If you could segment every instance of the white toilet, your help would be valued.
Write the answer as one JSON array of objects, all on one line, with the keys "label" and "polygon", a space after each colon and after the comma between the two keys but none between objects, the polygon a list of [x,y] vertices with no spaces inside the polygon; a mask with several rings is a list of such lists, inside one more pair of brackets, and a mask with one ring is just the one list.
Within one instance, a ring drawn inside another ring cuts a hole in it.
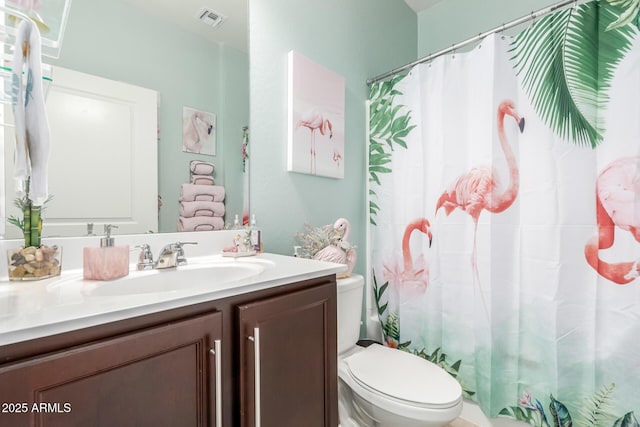
[{"label": "white toilet", "polygon": [[338,364],[339,386],[339,414],[341,427],[436,427],[445,425],[459,416],[463,406],[462,390],[458,382],[440,367],[412,354],[377,344],[373,344],[365,348],[355,345],[359,338],[364,277],[357,275],[337,280],[338,304]]}]

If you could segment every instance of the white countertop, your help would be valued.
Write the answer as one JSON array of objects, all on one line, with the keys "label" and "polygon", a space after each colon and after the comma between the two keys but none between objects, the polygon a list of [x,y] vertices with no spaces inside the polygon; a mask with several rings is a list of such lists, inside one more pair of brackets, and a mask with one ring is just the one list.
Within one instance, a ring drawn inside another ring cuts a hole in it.
[{"label": "white countertop", "polygon": [[[0,281],[0,346],[43,337],[139,316],[274,287],[294,282],[335,274],[347,270],[345,265],[265,253],[251,257],[241,258],[227,258],[220,255],[200,256],[189,260],[189,265],[168,271],[157,270],[149,271],[131,271],[128,277],[107,282],[82,280],[82,269],[63,270],[59,277],[33,282],[16,282]],[[215,277],[210,278],[212,286],[195,286],[191,283],[184,283],[184,287],[158,292],[146,292],[103,295],[95,290],[104,286],[127,285],[126,281],[144,276],[164,274],[163,278],[180,281],[180,268],[193,268],[219,262],[258,265],[262,271],[247,277],[227,282],[222,286],[215,286]]]}]

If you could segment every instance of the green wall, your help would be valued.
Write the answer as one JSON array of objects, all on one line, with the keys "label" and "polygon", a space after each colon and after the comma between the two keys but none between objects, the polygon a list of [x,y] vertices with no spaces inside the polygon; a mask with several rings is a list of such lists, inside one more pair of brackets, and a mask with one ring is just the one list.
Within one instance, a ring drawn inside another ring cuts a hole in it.
[{"label": "green wall", "polygon": [[[489,1],[467,0],[441,0],[432,7],[418,14],[418,57],[423,57],[449,47],[462,41],[492,29],[556,3],[558,0],[493,0]],[[506,34],[518,33],[518,28],[514,28]]]},{"label": "green wall", "polygon": [[[248,72],[248,54],[228,47],[221,47],[160,19],[142,14],[138,9],[122,1],[81,0],[72,2],[60,59],[47,62],[79,71],[152,89],[159,92],[159,114],[160,140],[158,144],[158,187],[164,203],[159,218],[159,231],[176,231],[180,185],[189,180],[189,160],[196,159],[212,162],[217,166],[216,181],[227,187],[227,220],[241,210],[241,165],[238,161],[243,126],[248,124],[249,109]],[[182,106],[201,109],[217,114],[217,152],[215,157],[182,152]]]},{"label": "green wall", "polygon": [[[251,209],[263,231],[265,250],[273,253],[292,254],[295,240],[294,235],[307,223],[317,226],[333,223],[339,216],[349,219],[352,226],[352,242],[358,246],[359,257],[356,272],[365,273],[365,221],[366,155],[367,151],[365,105],[368,95],[367,79],[416,58],[417,40],[416,14],[401,0],[364,0],[311,2],[279,0],[249,0],[250,31],[251,143]],[[345,123],[345,179],[334,179],[287,172],[287,52],[294,50],[346,78]]]}]

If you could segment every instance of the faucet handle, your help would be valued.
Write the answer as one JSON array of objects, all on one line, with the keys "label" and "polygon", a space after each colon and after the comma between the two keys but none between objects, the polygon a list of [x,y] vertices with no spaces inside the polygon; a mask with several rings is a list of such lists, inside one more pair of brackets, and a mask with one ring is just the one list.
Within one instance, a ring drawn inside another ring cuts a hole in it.
[{"label": "faucet handle", "polygon": [[137,270],[144,270],[153,269],[154,263],[153,259],[153,255],[149,245],[147,244],[143,244],[134,247],[141,249],[139,257],[139,261],[137,265]]},{"label": "faucet handle", "polygon": [[174,245],[176,253],[177,253],[176,261],[176,265],[183,265],[187,263],[187,260],[184,254],[183,246],[186,245],[196,245],[199,243],[197,242],[176,242]]}]

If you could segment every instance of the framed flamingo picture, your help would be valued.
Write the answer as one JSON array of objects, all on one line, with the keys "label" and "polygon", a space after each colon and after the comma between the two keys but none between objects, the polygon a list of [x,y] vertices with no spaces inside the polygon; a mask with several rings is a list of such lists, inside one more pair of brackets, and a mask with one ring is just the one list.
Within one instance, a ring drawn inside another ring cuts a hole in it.
[{"label": "framed flamingo picture", "polygon": [[183,138],[182,136],[183,151],[192,153],[196,153],[214,156],[216,153],[216,114],[187,107],[183,107]]},{"label": "framed flamingo picture", "polygon": [[341,76],[294,51],[288,53],[288,171],[335,178],[344,178],[344,158],[345,142],[344,137],[345,79]]}]

